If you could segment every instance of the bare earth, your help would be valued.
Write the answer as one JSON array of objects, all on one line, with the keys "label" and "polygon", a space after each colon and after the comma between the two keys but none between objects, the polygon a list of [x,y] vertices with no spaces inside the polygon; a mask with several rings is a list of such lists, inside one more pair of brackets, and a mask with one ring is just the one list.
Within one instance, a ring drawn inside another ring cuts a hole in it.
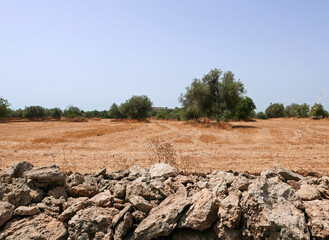
[{"label": "bare earth", "polygon": [[79,123],[71,122],[13,122],[0,124],[0,168],[6,168],[13,163],[25,160],[30,162],[37,166],[56,164],[67,170],[83,172],[97,171],[103,167],[111,169],[125,168],[133,165],[148,166],[157,161],[154,149],[150,143],[156,139],[171,144],[174,150],[175,160],[181,169],[202,172],[208,172],[215,169],[257,172],[279,165],[297,171],[311,171],[323,173],[329,173],[329,119],[323,120],[299,119],[272,119],[270,120],[258,120],[254,122],[238,122],[230,123],[233,127],[221,128],[176,121],[164,121],[150,120],[150,123],[142,122],[112,122],[111,120],[93,121]]}]

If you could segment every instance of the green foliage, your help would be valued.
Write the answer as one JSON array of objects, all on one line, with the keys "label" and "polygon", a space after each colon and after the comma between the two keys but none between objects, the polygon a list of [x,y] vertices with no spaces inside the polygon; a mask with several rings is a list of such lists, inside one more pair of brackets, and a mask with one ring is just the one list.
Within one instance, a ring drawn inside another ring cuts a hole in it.
[{"label": "green foliage", "polygon": [[62,118],[61,117],[63,113],[61,109],[59,108],[52,108],[54,109],[49,109],[50,117],[51,117],[58,120]]},{"label": "green foliage", "polygon": [[270,118],[277,118],[284,117],[285,115],[285,109],[283,104],[277,103],[271,103],[269,107],[267,108],[265,112],[267,117]]},{"label": "green foliage", "polygon": [[9,106],[10,106],[9,102],[5,99],[1,97],[0,98],[0,118],[3,118],[8,117],[8,116],[10,112]]},{"label": "green foliage", "polygon": [[257,119],[268,119],[268,118],[264,112],[258,112],[255,117]]},{"label": "green foliage", "polygon": [[318,119],[325,118],[329,116],[329,114],[324,108],[322,104],[319,104],[317,103],[313,105],[311,109],[310,116],[311,118]]},{"label": "green foliage", "polygon": [[30,106],[25,108],[23,114],[23,118],[27,118],[31,120],[36,119],[44,119],[46,116],[46,112],[45,108],[44,108],[40,106]]},{"label": "green foliage", "polygon": [[156,117],[157,121],[159,119],[168,120],[169,118],[169,113],[164,111],[161,111],[157,113],[155,117]]},{"label": "green foliage", "polygon": [[286,106],[285,110],[285,114],[287,117],[291,117],[306,118],[309,116],[310,109],[309,105],[305,103],[303,104],[297,104],[293,103],[287,106]]},{"label": "green foliage", "polygon": [[119,109],[120,113],[123,117],[125,117],[133,119],[138,119],[138,120],[147,118],[152,110],[152,102],[147,96],[143,95],[141,96],[134,96],[132,97],[124,103],[120,105]]},{"label": "green foliage", "polygon": [[201,79],[194,79],[191,84],[191,85],[186,88],[186,93],[181,95],[179,99],[185,111],[184,114],[185,118],[190,119],[194,118],[197,120],[201,117],[215,118],[218,121],[234,117],[236,113],[237,105],[243,97],[244,92],[245,92],[243,84],[240,80],[236,80],[233,73],[230,70],[224,73],[218,69],[213,69]]},{"label": "green foliage", "polygon": [[119,106],[115,103],[113,103],[112,106],[111,106],[108,114],[109,118],[115,119],[119,119],[121,118],[121,114],[119,110]]},{"label": "green foliage", "polygon": [[236,107],[235,116],[237,118],[235,119],[247,121],[245,120],[250,120],[252,112],[256,107],[252,99],[248,97],[243,97],[242,99],[241,97]]},{"label": "green foliage", "polygon": [[70,105],[67,107],[68,108],[64,110],[64,116],[70,118],[74,118],[80,116],[82,116],[83,110],[82,112],[79,108],[72,105]]}]

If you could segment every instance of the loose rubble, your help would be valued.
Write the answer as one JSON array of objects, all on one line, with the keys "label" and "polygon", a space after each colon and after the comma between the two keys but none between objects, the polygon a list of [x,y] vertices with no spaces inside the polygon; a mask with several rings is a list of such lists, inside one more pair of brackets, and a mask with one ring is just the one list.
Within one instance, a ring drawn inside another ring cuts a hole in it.
[{"label": "loose rubble", "polygon": [[195,240],[216,239],[329,239],[329,177],[305,177],[281,167],[264,171],[258,176],[247,173],[227,172],[215,171],[209,174],[180,174],[170,165],[162,163],[156,164],[147,169],[136,166],[129,169],[112,172],[103,169],[94,174],[86,174],[72,173],[68,175],[55,165],[38,168],[27,162],[21,162],[11,166],[7,170],[0,172],[0,239],[54,239],[59,240],[88,239],[129,240],[174,239],[178,240],[191,239]]}]

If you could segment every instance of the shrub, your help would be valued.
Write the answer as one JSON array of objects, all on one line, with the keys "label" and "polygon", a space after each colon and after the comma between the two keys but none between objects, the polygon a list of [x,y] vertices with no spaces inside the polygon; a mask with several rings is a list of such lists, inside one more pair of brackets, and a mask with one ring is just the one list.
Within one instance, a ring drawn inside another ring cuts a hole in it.
[{"label": "shrub", "polygon": [[268,119],[268,118],[264,112],[258,112],[255,117],[257,119]]},{"label": "shrub", "polygon": [[144,95],[140,96],[134,96],[132,97],[124,103],[120,105],[119,111],[122,116],[127,117],[133,119],[138,119],[138,120],[142,119],[146,119],[149,115],[149,114],[152,110],[152,103],[148,97]]},{"label": "shrub", "polygon": [[237,105],[235,112],[235,115],[238,120],[250,120],[251,116],[251,115],[253,111],[256,107],[252,99],[248,97],[243,97],[245,98],[241,98]]},{"label": "shrub", "polygon": [[317,103],[313,105],[310,113],[310,117],[314,119],[317,119],[324,118],[329,116],[329,114],[324,108],[322,105],[323,104],[317,104]]},{"label": "shrub", "polygon": [[118,105],[115,103],[114,102],[110,108],[108,115],[108,117],[113,119],[117,119],[121,118],[121,116]]},{"label": "shrub", "polygon": [[31,120],[34,119],[44,119],[46,116],[46,112],[45,108],[44,108],[40,106],[29,106],[31,107],[27,107],[24,109],[23,116],[25,118],[27,118]]},{"label": "shrub", "polygon": [[277,103],[271,103],[269,107],[267,108],[265,112],[267,117],[270,118],[277,118],[284,117],[285,115],[285,109],[283,104]]},{"label": "shrub", "polygon": [[68,108],[64,110],[64,116],[70,118],[74,118],[80,116],[82,116],[82,112],[83,113],[79,108],[72,105],[70,105],[67,107]]},{"label": "shrub", "polygon": [[157,121],[159,119],[168,120],[169,118],[169,113],[168,113],[164,111],[160,111],[162,112],[158,112],[155,117],[156,117]]},{"label": "shrub", "polygon": [[63,113],[61,109],[59,108],[52,108],[54,109],[49,109],[50,115],[52,118],[57,119],[61,119],[61,117]]},{"label": "shrub", "polygon": [[287,106],[286,105],[285,111],[285,115],[288,117],[292,117],[305,118],[309,116],[310,109],[309,105],[305,103],[303,104],[297,104],[293,103]]},{"label": "shrub", "polygon": [[9,107],[10,105],[6,99],[0,97],[0,118],[3,118],[8,117],[9,113],[9,109],[10,111]]}]

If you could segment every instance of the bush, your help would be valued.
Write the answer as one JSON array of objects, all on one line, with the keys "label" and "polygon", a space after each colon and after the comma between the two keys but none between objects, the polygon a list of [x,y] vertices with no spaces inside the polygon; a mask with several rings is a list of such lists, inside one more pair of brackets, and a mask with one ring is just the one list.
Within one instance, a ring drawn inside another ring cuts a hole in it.
[{"label": "bush", "polygon": [[8,117],[8,116],[10,112],[9,105],[10,107],[10,105],[6,99],[2,98],[0,98],[0,118],[3,118]]},{"label": "bush", "polygon": [[257,119],[268,119],[268,118],[264,112],[258,112],[255,117]]},{"label": "bush", "polygon": [[67,107],[68,108],[64,110],[64,116],[69,118],[73,118],[77,117],[82,116],[82,112],[83,113],[79,108],[72,105],[70,105]]},{"label": "bush", "polygon": [[52,108],[54,109],[49,109],[50,115],[51,117],[58,120],[62,118],[61,117],[63,113],[61,109],[59,108]]},{"label": "bush", "polygon": [[268,108],[267,108],[265,112],[267,117],[270,118],[277,118],[284,117],[285,115],[285,109],[283,104],[277,103],[272,104],[272,102]]},{"label": "bush", "polygon": [[119,111],[122,116],[133,119],[138,119],[138,120],[142,119],[146,119],[149,115],[149,114],[152,110],[152,103],[148,97],[144,95],[140,96],[134,96],[132,97],[124,103],[120,105]]},{"label": "bush", "polygon": [[252,99],[248,97],[244,97],[246,98],[241,98],[237,105],[235,112],[236,119],[241,120],[250,120],[251,116],[251,115],[253,111],[256,107]]},{"label": "bush", "polygon": [[108,115],[109,118],[116,119],[120,119],[121,117],[121,116],[118,105],[115,103],[114,102],[110,108]]},{"label": "bush", "polygon": [[324,108],[322,105],[323,104],[317,104],[317,103],[313,105],[310,113],[310,117],[315,119],[319,119],[324,118],[329,116],[329,114]]},{"label": "bush", "polygon": [[310,109],[309,105],[305,103],[300,105],[301,104],[297,104],[293,103],[287,106],[286,105],[285,111],[285,115],[288,117],[292,117],[305,118],[309,116]]},{"label": "bush", "polygon": [[27,118],[31,120],[36,119],[44,119],[46,116],[46,112],[45,108],[44,108],[40,106],[30,106],[25,108],[23,114],[23,118]]},{"label": "bush", "polygon": [[169,118],[169,113],[168,113],[164,111],[160,111],[162,112],[158,112],[155,117],[156,117],[157,121],[159,119],[168,120]]}]

